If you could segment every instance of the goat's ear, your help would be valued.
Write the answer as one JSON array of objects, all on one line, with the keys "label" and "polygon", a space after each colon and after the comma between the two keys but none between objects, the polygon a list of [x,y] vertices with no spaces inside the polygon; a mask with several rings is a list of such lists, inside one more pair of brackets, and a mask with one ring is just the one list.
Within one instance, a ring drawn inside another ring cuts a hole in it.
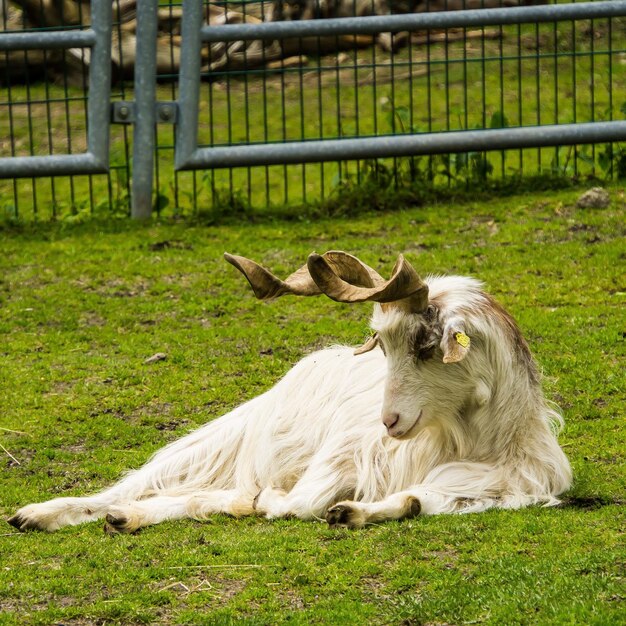
[{"label": "goat's ear", "polygon": [[457,363],[464,359],[469,351],[471,343],[470,337],[466,334],[464,321],[460,318],[455,318],[448,321],[445,325],[440,346],[443,352],[443,363]]},{"label": "goat's ear", "polygon": [[358,355],[363,354],[372,350],[379,345],[378,335],[376,333],[370,337],[363,345],[355,349],[353,354]]}]

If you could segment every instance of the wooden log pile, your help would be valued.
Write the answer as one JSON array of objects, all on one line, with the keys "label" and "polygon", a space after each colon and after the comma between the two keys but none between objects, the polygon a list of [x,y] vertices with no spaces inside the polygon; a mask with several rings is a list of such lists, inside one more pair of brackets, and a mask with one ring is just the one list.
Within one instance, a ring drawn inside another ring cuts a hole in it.
[{"label": "wooden log pile", "polygon": [[[545,0],[274,0],[265,14],[262,3],[237,5],[242,10],[234,10],[222,5],[210,4],[206,5],[206,22],[215,25],[270,21],[311,19],[442,10],[541,3]],[[408,41],[409,33],[393,35],[386,33],[376,37],[357,35],[334,37],[315,37],[277,41],[243,41],[206,44],[202,50],[203,76],[210,76],[220,71],[282,66],[286,58],[289,65],[295,57],[305,64],[307,54],[319,55],[371,45],[375,42],[387,51],[392,51]],[[0,53],[0,83],[31,80],[43,77],[72,84],[85,85],[90,61],[90,49],[69,49],[65,50],[21,50]],[[88,0],[0,0],[0,31],[11,31],[46,28],[73,28],[91,24],[90,4]],[[112,73],[114,81],[132,78],[135,64],[136,36],[136,0],[113,0]],[[157,71],[161,79],[175,79],[180,65],[182,7],[162,5],[158,9]]]}]

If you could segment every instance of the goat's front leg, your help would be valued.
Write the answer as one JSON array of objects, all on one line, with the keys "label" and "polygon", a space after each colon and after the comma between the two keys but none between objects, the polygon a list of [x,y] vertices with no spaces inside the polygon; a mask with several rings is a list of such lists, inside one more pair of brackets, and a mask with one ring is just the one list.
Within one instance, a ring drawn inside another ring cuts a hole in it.
[{"label": "goat's front leg", "polygon": [[297,482],[288,492],[281,489],[269,486],[261,490],[254,500],[254,507],[257,513],[268,518],[279,518],[296,517],[303,520],[322,519],[329,506],[340,498],[348,496],[354,490],[349,487],[355,480],[349,471],[341,470],[328,463],[328,458],[334,456],[339,459],[339,455],[322,450],[317,456],[313,458],[308,468]]},{"label": "goat's front leg", "polygon": [[[501,472],[486,464],[463,462],[456,462],[435,468],[426,478],[424,482],[410,487],[376,502],[341,501],[329,508],[326,514],[326,519],[331,526],[357,528],[367,524],[413,517],[419,514],[428,515],[451,513],[466,513],[483,511],[493,507],[518,508],[532,502],[524,502],[518,497],[506,499],[502,497],[502,492],[506,490],[506,485]],[[472,494],[468,486],[473,484],[477,485]],[[463,498],[458,494],[469,494]]]},{"label": "goat's front leg", "polygon": [[330,503],[337,499],[337,491],[333,485],[326,485],[320,489],[320,485],[315,485],[299,482],[291,491],[287,492],[281,489],[270,487],[265,488],[255,497],[253,505],[256,513],[270,519],[295,517],[303,520],[322,519]]},{"label": "goat's front leg", "polygon": [[410,492],[401,492],[388,497],[381,501],[369,503],[352,501],[342,501],[330,507],[326,513],[326,520],[331,527],[360,528],[367,524],[416,517],[423,511],[421,501]]},{"label": "goat's front leg", "polygon": [[380,501],[374,502],[341,501],[329,508],[326,513],[326,519],[331,527],[359,528],[367,524],[415,517],[419,515],[431,515],[447,513],[465,513],[483,511],[494,506],[504,506],[497,498],[482,494],[472,498],[459,497],[453,490],[447,491],[439,486],[435,488],[425,484],[411,487],[404,491],[393,494]]}]

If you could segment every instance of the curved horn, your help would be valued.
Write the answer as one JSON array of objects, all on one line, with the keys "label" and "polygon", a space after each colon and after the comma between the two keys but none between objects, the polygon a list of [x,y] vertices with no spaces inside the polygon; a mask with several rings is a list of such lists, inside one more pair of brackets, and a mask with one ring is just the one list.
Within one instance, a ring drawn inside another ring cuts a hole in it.
[{"label": "curved horn", "polygon": [[[287,294],[306,296],[318,295],[322,293],[318,285],[309,272],[308,264],[303,266],[283,281],[259,264],[244,257],[225,253],[224,258],[244,274],[251,286],[256,297],[263,300],[275,298]],[[341,251],[330,251],[321,256],[328,265],[333,273],[349,283],[363,287],[370,288],[385,281],[374,270],[353,256]]]},{"label": "curved horn", "polygon": [[[387,281],[381,280],[369,287],[352,283],[343,276],[336,272],[331,264],[324,257],[314,253],[310,255],[307,263],[310,274],[321,291],[331,299],[341,302],[356,302],[375,301],[381,303],[393,303],[415,313],[422,313],[428,307],[428,286],[424,283],[415,270],[402,255],[399,256],[392,272],[391,278]],[[362,263],[356,259],[356,263]]]},{"label": "curved horn", "polygon": [[306,266],[291,274],[284,282],[258,263],[244,257],[224,253],[225,260],[242,272],[251,286],[256,297],[262,300],[275,298],[285,294],[291,293],[297,295],[319,295],[321,292],[311,277]]}]

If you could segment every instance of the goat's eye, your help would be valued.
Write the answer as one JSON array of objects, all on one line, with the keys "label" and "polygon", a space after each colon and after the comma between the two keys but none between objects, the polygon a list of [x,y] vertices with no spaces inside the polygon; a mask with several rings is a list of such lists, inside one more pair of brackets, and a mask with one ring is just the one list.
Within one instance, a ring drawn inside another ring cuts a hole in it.
[{"label": "goat's eye", "polygon": [[415,337],[413,343],[413,353],[417,361],[425,361],[431,359],[433,356],[436,348],[436,344],[431,335],[423,328]]}]

